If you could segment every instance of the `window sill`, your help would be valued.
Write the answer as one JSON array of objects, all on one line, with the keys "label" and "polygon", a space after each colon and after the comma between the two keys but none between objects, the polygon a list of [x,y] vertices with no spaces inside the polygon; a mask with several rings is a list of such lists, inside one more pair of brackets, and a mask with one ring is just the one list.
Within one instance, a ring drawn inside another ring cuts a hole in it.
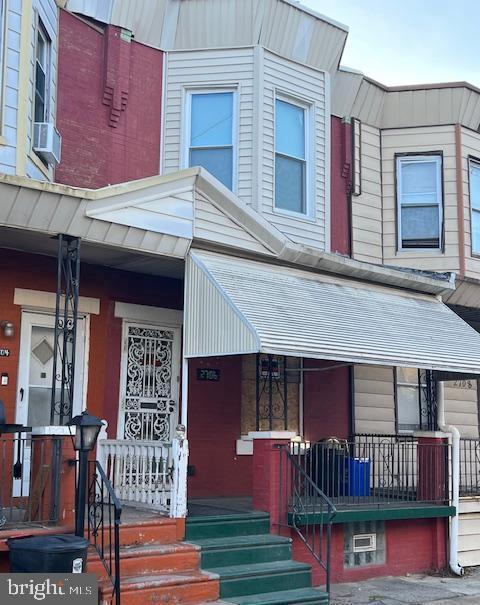
[{"label": "window sill", "polygon": [[444,256],[445,254],[444,250],[438,249],[420,248],[416,249],[396,250],[396,256],[401,256],[407,258],[416,256],[420,254],[425,256],[429,255],[439,257]]},{"label": "window sill", "polygon": [[29,155],[29,158],[34,164],[43,174],[49,181],[52,177],[52,170],[51,168],[47,168],[38,155],[32,149]]},{"label": "window sill", "polygon": [[316,218],[311,216],[310,214],[304,214],[286,210],[279,209],[273,206],[273,213],[274,215],[286,217],[294,220],[312,224],[316,222]]}]

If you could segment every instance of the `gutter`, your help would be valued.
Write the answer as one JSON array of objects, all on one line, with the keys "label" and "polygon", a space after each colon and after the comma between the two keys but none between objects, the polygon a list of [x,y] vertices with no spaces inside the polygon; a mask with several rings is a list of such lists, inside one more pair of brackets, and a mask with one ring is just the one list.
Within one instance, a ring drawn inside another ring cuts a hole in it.
[{"label": "gutter", "polygon": [[458,561],[459,516],[459,495],[460,473],[460,434],[458,428],[452,425],[447,425],[445,421],[445,406],[444,383],[442,380],[437,383],[437,421],[440,430],[451,435],[452,443],[452,498],[451,503],[455,508],[456,514],[450,520],[449,559],[449,569],[456,575],[463,576],[465,571]]}]

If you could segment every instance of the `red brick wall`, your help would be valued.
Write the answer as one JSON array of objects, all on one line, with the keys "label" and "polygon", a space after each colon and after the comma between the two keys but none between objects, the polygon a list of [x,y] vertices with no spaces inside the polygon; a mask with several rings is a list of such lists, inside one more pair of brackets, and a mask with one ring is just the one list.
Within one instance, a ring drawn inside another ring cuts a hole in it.
[{"label": "red brick wall", "polygon": [[[87,404],[90,411],[109,421],[109,436],[115,436],[118,410],[122,320],[114,317],[114,301],[179,309],[183,306],[183,287],[181,281],[133,273],[84,264],[81,268],[81,278],[80,295],[100,298],[100,315],[90,315],[90,341]],[[21,308],[13,304],[14,288],[21,288],[53,292],[56,288],[56,259],[44,256],[1,250],[0,284],[0,319],[7,319],[13,322],[16,336],[6,339],[0,331],[0,348],[8,348],[12,351],[10,357],[0,357],[0,373],[9,372],[9,386],[0,386],[0,398],[5,402],[9,421],[14,420],[18,373]]]},{"label": "red brick wall", "polygon": [[350,393],[349,370],[348,366],[324,371],[324,369],[338,363],[318,360],[304,360],[305,368],[323,368],[322,371],[304,371],[304,428],[305,438],[313,442],[323,438],[333,436],[341,438],[348,438],[350,426]]},{"label": "red brick wall", "polygon": [[67,11],[60,10],[57,125],[62,137],[62,161],[55,173],[56,181],[74,186],[94,188],[159,174],[160,152],[160,129],[163,59],[163,52],[137,43],[120,40],[120,29],[109,25],[104,29],[92,26]]},{"label": "red brick wall", "polygon": [[[346,582],[354,582],[370,578],[392,575],[396,576],[408,573],[417,573],[445,569],[447,562],[447,520],[441,519],[420,519],[389,521],[385,522],[386,540],[386,563],[379,565],[372,565],[354,568],[344,568],[344,526],[340,524],[333,526],[332,539],[332,559],[331,578],[333,583]],[[304,544],[296,534],[292,534],[294,559],[312,564],[314,585],[322,585],[325,580],[323,571],[307,551]]]},{"label": "red brick wall", "polygon": [[351,124],[343,123],[340,118],[332,116],[331,121],[331,251],[347,255],[351,255],[350,230],[350,199],[349,192],[351,184]]},{"label": "red brick wall", "polygon": [[[190,450],[189,464],[195,466],[195,475],[188,478],[188,497],[241,496],[251,496],[252,484],[252,456],[236,456],[236,440],[240,437],[241,425],[241,357],[236,357],[222,357],[194,360],[190,360],[188,422],[188,434]],[[220,369],[220,378],[218,382],[197,380],[197,370],[200,367]]]}]

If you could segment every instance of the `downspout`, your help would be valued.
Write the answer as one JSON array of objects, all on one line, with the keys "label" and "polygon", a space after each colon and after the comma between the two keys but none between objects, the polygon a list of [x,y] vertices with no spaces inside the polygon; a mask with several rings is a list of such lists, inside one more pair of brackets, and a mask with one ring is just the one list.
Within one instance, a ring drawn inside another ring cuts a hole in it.
[{"label": "downspout", "polygon": [[446,424],[445,419],[445,407],[444,384],[442,381],[437,381],[437,420],[439,429],[446,433],[450,433],[452,437],[452,504],[455,508],[455,516],[451,517],[450,522],[449,559],[449,568],[455,574],[460,576],[464,575],[464,568],[458,562],[459,511],[460,458],[460,433],[456,426]]}]

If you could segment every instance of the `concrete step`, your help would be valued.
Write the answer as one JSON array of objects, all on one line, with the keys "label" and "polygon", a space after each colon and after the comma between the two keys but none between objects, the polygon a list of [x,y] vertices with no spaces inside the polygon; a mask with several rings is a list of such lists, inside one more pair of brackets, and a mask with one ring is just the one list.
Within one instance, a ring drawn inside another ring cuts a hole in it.
[{"label": "concrete step", "polygon": [[[120,549],[120,568],[121,578],[132,576],[148,575],[160,573],[195,570],[199,568],[200,556],[200,550],[197,546],[181,542],[158,544],[153,543],[139,546],[125,546]],[[99,579],[106,579],[107,575],[104,567],[97,553],[92,549],[89,554],[87,562],[88,571],[96,574]]]},{"label": "concrete step", "polygon": [[211,538],[195,541],[201,547],[201,566],[206,569],[217,567],[246,564],[261,563],[291,559],[291,539],[271,534],[262,534],[258,535],[251,535],[221,538]]},{"label": "concrete step", "polygon": [[269,533],[270,527],[269,514],[261,512],[253,512],[241,514],[192,517],[187,519],[186,530],[186,539],[194,541],[202,539],[259,534],[264,534]]},{"label": "concrete step", "polygon": [[[192,571],[167,574],[142,575],[134,577],[122,578],[121,583],[121,599],[122,605],[144,605],[148,603],[160,603],[164,605],[190,605],[217,600],[219,598],[218,579],[213,574]],[[112,591],[110,582],[106,580],[99,585],[100,600],[101,605],[110,601]]]},{"label": "concrete step", "polygon": [[287,561],[277,561],[265,563],[258,563],[247,565],[240,565],[212,568],[207,571],[218,574],[220,580],[220,597],[224,599],[236,596],[258,594],[301,588],[311,587],[311,565],[290,560]]}]

